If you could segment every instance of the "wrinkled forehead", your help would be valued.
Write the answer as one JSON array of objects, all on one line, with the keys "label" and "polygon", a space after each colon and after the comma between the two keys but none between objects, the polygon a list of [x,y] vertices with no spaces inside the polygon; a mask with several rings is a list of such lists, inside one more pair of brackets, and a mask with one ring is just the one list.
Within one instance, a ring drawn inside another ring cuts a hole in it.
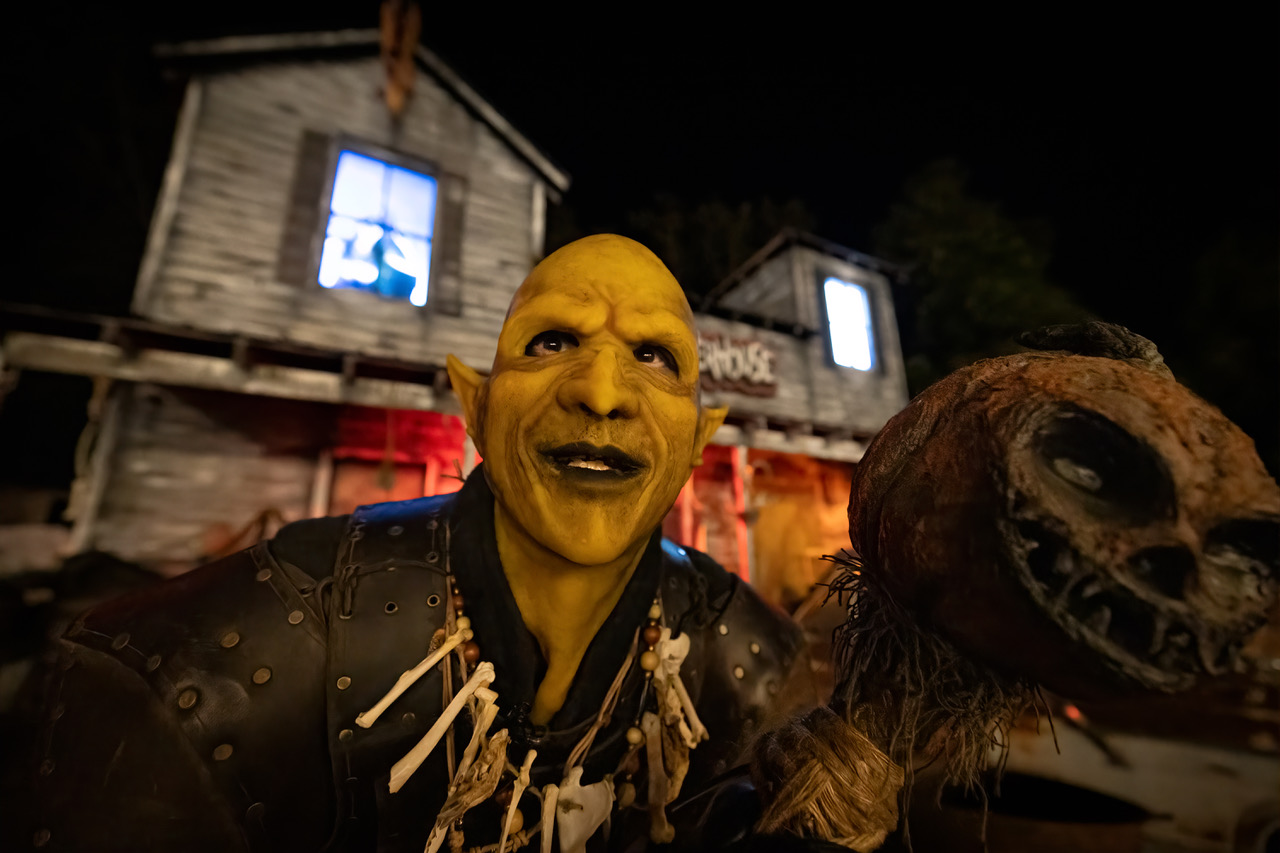
[{"label": "wrinkled forehead", "polygon": [[641,246],[619,239],[598,244],[581,240],[552,255],[535,269],[515,293],[503,328],[568,319],[589,324],[618,323],[667,328],[670,332],[693,335],[694,317],[686,297],[676,280],[659,260]]}]

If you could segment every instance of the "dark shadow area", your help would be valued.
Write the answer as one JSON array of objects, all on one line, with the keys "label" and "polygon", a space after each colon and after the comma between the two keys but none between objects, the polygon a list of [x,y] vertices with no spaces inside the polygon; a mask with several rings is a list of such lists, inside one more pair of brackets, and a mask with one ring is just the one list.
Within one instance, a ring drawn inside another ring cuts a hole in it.
[{"label": "dark shadow area", "polygon": [[[1144,809],[1110,796],[1058,781],[1016,773],[1006,773],[998,784],[991,780],[986,783],[990,796],[988,808],[992,814],[1056,822],[1112,824],[1140,822],[1151,816]],[[983,806],[982,798],[975,792],[966,793],[958,789],[952,789],[943,794],[943,805],[952,808],[980,810]]]}]

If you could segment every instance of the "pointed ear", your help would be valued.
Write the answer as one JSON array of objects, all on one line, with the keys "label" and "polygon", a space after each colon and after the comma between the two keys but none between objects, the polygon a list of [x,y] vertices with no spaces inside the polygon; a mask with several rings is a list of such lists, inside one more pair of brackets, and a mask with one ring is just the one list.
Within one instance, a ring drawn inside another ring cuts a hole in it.
[{"label": "pointed ear", "polygon": [[487,377],[463,363],[451,354],[446,357],[446,366],[453,390],[458,399],[463,411],[467,432],[479,452],[483,455],[481,434],[483,417],[481,411]]},{"label": "pointed ear", "polygon": [[728,413],[728,407],[714,407],[712,408],[703,408],[700,413],[698,432],[695,443],[693,465],[698,466],[703,463],[702,454],[706,446],[711,440],[715,433],[723,423]]}]

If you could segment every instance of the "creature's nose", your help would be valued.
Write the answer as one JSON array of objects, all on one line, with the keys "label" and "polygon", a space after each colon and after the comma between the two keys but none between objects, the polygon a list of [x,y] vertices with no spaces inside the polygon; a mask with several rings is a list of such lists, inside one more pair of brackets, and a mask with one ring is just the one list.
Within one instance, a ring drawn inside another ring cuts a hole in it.
[{"label": "creature's nose", "polygon": [[628,383],[626,373],[619,361],[619,355],[613,348],[606,348],[592,354],[589,360],[561,385],[557,393],[561,406],[568,410],[580,410],[594,417],[612,419],[634,417],[637,412],[637,399],[635,390]]}]

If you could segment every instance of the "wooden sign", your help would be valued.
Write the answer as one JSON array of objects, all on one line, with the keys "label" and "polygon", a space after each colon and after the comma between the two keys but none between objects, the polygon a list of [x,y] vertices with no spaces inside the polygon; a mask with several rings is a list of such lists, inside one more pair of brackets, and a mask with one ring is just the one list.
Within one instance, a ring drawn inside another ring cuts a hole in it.
[{"label": "wooden sign", "polygon": [[757,397],[774,397],[777,392],[777,381],[775,373],[776,354],[759,341],[745,338],[728,338],[712,331],[699,334],[699,354],[702,388],[708,391],[731,391]]}]

